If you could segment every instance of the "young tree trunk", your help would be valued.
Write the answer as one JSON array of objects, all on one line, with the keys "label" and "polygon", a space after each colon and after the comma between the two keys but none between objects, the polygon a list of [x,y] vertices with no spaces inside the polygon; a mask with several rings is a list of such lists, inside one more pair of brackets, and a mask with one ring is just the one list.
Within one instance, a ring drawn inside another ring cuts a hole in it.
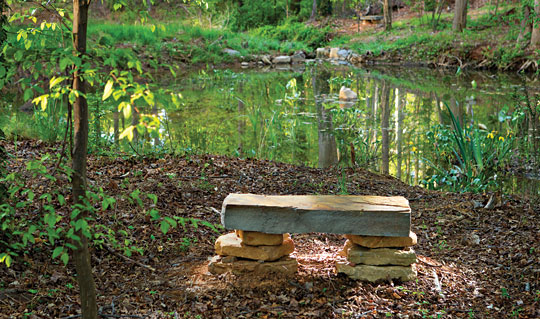
[{"label": "young tree trunk", "polygon": [[532,30],[530,46],[533,47],[537,47],[540,43],[540,0],[535,0],[534,3],[534,11],[533,26]]},{"label": "young tree trunk", "polygon": [[520,32],[517,38],[516,42],[518,45],[523,41],[525,34],[531,32],[531,24],[529,23],[530,13],[530,7],[526,4],[523,8],[523,18],[520,25]]},{"label": "young tree trunk", "polygon": [[317,0],[313,0],[312,10],[311,15],[309,19],[310,21],[314,21],[316,19],[317,11]]},{"label": "young tree trunk", "polygon": [[[72,178],[73,198],[75,203],[81,203],[81,199],[85,197],[86,187],[86,175],[88,132],[88,108],[85,96],[86,91],[85,84],[78,69],[74,71],[73,89],[80,92],[73,105],[74,119],[74,143],[72,161],[73,171]],[[83,319],[98,319],[98,314],[96,296],[96,290],[90,262],[90,256],[87,238],[83,234],[81,229],[76,234],[81,238],[80,242],[76,243],[77,249],[74,250],[73,257],[75,263],[80,293],[81,310]],[[73,40],[74,54],[81,56],[85,55],[86,49],[87,27],[89,0],[73,0]],[[81,213],[78,218],[84,218],[85,214]]]},{"label": "young tree trunk", "polygon": [[390,4],[390,0],[384,0],[383,7],[384,27],[385,31],[390,31],[392,27],[392,14]]},{"label": "young tree trunk", "polygon": [[468,0],[456,0],[455,5],[455,10],[453,22],[452,30],[456,32],[462,32],[465,27],[466,27],[467,9],[467,4]]}]

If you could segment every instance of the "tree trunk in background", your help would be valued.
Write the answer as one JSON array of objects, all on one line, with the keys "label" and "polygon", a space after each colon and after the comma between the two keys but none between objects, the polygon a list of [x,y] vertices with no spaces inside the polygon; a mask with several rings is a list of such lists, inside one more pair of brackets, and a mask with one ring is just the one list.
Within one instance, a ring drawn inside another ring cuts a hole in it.
[{"label": "tree trunk in background", "polygon": [[392,14],[390,4],[390,0],[384,0],[383,6],[384,26],[385,31],[390,31],[392,27]]},{"label": "tree trunk in background", "polygon": [[533,27],[532,30],[530,46],[533,47],[537,47],[540,43],[540,0],[534,0],[534,4]]},{"label": "tree trunk in background", "polygon": [[317,0],[313,0],[312,10],[311,15],[309,20],[312,21],[314,21],[316,19],[317,13]]},{"label": "tree trunk in background", "polygon": [[389,131],[390,103],[389,99],[390,95],[390,89],[389,85],[385,82],[383,82],[381,97],[381,132],[382,140],[381,161],[382,159],[381,168],[381,174],[389,174],[389,140]]},{"label": "tree trunk in background", "polygon": [[456,32],[462,32],[465,27],[466,27],[467,13],[467,6],[468,0],[456,0],[455,5],[455,10],[453,22],[452,30]]},{"label": "tree trunk in background", "polygon": [[[87,148],[88,140],[88,108],[86,98],[86,91],[85,84],[77,68],[74,73],[73,85],[73,89],[80,92],[73,105],[74,118],[74,143],[72,160],[73,172],[72,177],[73,199],[75,203],[80,203],[81,199],[85,197],[86,185]],[[80,293],[81,310],[83,319],[98,319],[98,312],[96,300],[96,290],[90,260],[87,237],[80,230],[75,233],[81,238],[81,242],[75,243],[77,248],[73,253],[73,258],[75,263]],[[86,52],[87,27],[89,0],[73,0],[73,40],[74,54],[82,57]],[[87,213],[80,213],[78,218],[84,218]]]},{"label": "tree trunk in background", "polygon": [[530,7],[527,5],[525,5],[522,10],[523,10],[523,18],[520,25],[520,32],[516,41],[518,45],[523,41],[525,34],[527,34],[532,31],[531,30],[531,24],[529,23],[530,13]]}]

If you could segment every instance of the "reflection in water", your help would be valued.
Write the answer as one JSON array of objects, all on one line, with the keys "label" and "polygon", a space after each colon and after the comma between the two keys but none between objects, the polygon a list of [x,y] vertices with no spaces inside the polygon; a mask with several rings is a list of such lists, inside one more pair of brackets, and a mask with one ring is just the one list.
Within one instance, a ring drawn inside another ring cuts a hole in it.
[{"label": "reflection in water", "polygon": [[381,105],[381,133],[382,139],[381,170],[380,170],[382,174],[389,174],[389,152],[390,148],[389,141],[389,135],[390,105],[389,106],[390,86],[384,81],[382,82]]},{"label": "reflection in water", "polygon": [[317,112],[318,126],[318,168],[326,168],[337,164],[338,160],[337,145],[333,127],[331,110],[324,107],[322,98],[320,91],[328,87],[328,83],[327,81],[330,75],[328,72],[321,72],[317,73],[315,68],[312,73],[312,78],[313,94]]},{"label": "reflection in water", "polygon": [[[256,157],[323,168],[338,164],[365,167],[392,175],[408,183],[417,184],[424,178],[435,173],[426,160],[437,161],[436,145],[429,144],[426,134],[437,124],[450,125],[449,107],[462,126],[474,125],[488,128],[486,132],[497,131],[503,136],[507,133],[520,137],[521,145],[530,155],[537,155],[540,147],[538,102],[540,90],[535,82],[505,74],[472,73],[459,76],[434,70],[393,68],[364,70],[352,68],[318,65],[301,71],[265,72],[247,70],[239,73],[228,70],[210,71],[191,74],[174,83],[174,89],[183,95],[180,108],[160,104],[156,109],[145,109],[144,105],[133,108],[131,118],[124,119],[123,113],[110,112],[108,117],[96,118],[102,130],[111,134],[109,140],[118,143],[119,133],[125,129],[125,122],[133,124],[138,123],[138,111],[168,114],[168,126],[164,126],[161,131],[168,142],[160,145],[188,153],[199,152]],[[358,94],[358,100],[341,108],[337,97],[340,86],[349,87]],[[134,143],[158,145],[152,138],[141,136],[134,130]],[[292,78],[296,79],[298,96],[291,98],[291,89],[286,86]],[[519,182],[508,182],[507,188],[515,192],[514,188],[531,184]],[[537,185],[525,191],[536,194],[540,193]],[[131,150],[127,143],[119,142],[119,149]],[[102,109],[115,110],[110,100]],[[171,79],[164,79],[162,84],[171,83]]]},{"label": "reflection in water", "polygon": [[395,88],[395,116],[396,138],[396,178],[401,179],[402,171],[402,162],[403,158],[402,154],[403,144],[403,112],[402,107],[404,98],[402,92],[399,88]]}]

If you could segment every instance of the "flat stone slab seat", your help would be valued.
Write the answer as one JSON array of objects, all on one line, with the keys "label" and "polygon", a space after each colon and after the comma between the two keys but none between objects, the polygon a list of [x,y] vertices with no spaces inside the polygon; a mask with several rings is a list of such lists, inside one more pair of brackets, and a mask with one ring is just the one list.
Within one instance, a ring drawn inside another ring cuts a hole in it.
[{"label": "flat stone slab seat", "polygon": [[274,234],[293,233],[306,233],[313,232],[370,236],[408,237],[410,232],[410,219],[411,211],[408,200],[402,197],[361,196],[351,195],[296,195],[274,196],[247,194],[230,194],[224,201],[221,213],[221,221],[225,228]]}]

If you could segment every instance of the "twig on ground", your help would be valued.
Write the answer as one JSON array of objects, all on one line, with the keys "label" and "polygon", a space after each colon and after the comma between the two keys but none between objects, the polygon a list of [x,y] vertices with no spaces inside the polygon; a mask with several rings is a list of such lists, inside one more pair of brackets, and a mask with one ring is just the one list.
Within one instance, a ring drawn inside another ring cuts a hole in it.
[{"label": "twig on ground", "polygon": [[106,249],[108,251],[112,254],[123,259],[127,261],[135,264],[144,268],[148,269],[152,271],[156,271],[156,269],[150,266],[144,264],[121,254],[116,251],[111,247],[106,244],[103,244],[103,245]]}]

